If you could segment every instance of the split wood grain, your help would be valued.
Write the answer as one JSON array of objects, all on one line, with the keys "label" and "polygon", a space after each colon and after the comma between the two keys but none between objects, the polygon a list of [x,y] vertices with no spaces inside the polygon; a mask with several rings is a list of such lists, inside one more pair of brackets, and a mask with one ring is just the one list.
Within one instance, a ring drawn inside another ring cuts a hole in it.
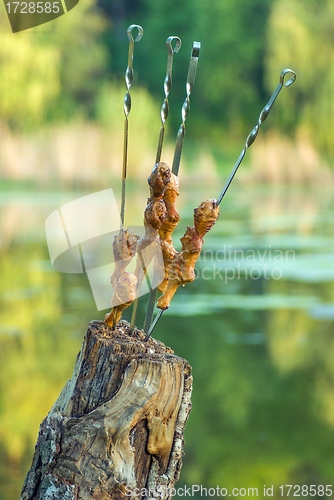
[{"label": "split wood grain", "polygon": [[190,412],[192,383],[191,368],[186,360],[175,355],[171,349],[154,339],[144,342],[145,333],[136,329],[130,336],[130,325],[122,320],[114,331],[102,321],[91,321],[81,351],[78,356],[72,378],[67,382],[58,399],[41,425],[31,468],[27,475],[20,500],[104,500],[129,498],[131,493],[148,492],[148,498],[170,499],[170,490],[178,480],[182,463],[184,428]]}]

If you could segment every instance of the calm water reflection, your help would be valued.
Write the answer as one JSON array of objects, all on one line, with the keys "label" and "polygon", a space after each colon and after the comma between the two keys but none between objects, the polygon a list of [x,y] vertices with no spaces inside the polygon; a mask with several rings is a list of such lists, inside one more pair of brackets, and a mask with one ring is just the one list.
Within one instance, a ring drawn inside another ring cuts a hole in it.
[{"label": "calm water reflection", "polygon": [[[299,484],[333,484],[334,436],[334,199],[329,188],[317,191],[299,187],[279,188],[268,187],[258,188],[235,185],[223,202],[219,221],[206,240],[204,251],[198,266],[198,280],[178,292],[178,297],[163,317],[154,334],[191,362],[194,374],[193,410],[186,430],[186,453],[180,483],[227,488],[257,487],[261,499],[264,485]],[[0,196],[1,211],[0,220],[1,239],[0,256],[1,295],[0,324],[0,500],[18,499],[25,472],[29,467],[40,422],[50,408],[71,372],[89,320],[103,317],[104,311],[97,312],[86,275],[55,274],[49,263],[44,233],[44,220],[54,209],[84,193],[47,194],[3,192]],[[193,186],[179,203],[183,226],[191,224],[192,208],[204,199],[217,194],[212,187]],[[129,224],[139,224],[147,194],[143,193],[128,203]],[[139,324],[143,321],[144,305],[142,300]]]}]

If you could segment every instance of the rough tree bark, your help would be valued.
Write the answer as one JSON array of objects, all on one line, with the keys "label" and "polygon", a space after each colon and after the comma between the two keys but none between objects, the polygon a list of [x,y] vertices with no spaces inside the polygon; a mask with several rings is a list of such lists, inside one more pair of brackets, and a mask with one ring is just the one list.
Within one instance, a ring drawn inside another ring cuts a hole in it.
[{"label": "rough tree bark", "polygon": [[191,407],[190,401],[192,385],[191,368],[187,361],[173,354],[171,349],[155,339],[144,342],[144,333],[138,330],[129,336],[129,324],[122,320],[114,332],[103,321],[92,321],[89,325],[81,351],[78,356],[72,378],[68,381],[50,412],[41,424],[32,465],[24,484],[21,500],[92,500],[123,499],[142,489],[149,490],[149,497],[170,498],[170,491],[179,477],[183,452],[183,432]]}]

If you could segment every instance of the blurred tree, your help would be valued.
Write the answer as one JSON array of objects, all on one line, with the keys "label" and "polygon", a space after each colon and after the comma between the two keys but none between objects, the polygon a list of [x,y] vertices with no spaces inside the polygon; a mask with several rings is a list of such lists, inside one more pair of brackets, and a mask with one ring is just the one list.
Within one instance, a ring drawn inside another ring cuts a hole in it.
[{"label": "blurred tree", "polygon": [[127,2],[99,0],[99,4],[112,20],[112,41],[109,37],[108,47],[112,52],[112,73],[123,79],[127,49],[126,28],[131,23],[140,23],[144,29],[144,36],[137,50],[134,64],[136,75],[154,96],[163,99],[163,82],[165,74],[167,53],[165,47],[166,38],[171,35],[178,35],[182,39],[183,45],[175,60],[173,71],[173,87],[170,97],[171,107],[170,119],[176,130],[181,118],[180,108],[185,97],[185,83],[191,48],[193,40],[202,41],[202,46],[196,84],[192,101],[191,122],[196,124],[197,131],[200,135],[210,122],[210,128],[207,132],[208,136],[218,127],[219,141],[224,128],[229,134],[244,132],[252,125],[262,103],[265,99],[263,82],[266,23],[273,0],[217,0],[207,3],[197,0],[184,0],[182,6],[175,0],[141,0],[137,2]]},{"label": "blurred tree", "polygon": [[[0,118],[9,124],[11,128],[30,129],[53,119],[68,119],[76,113],[91,115],[95,106],[94,101],[105,72],[106,62],[106,50],[97,36],[107,27],[102,16],[94,5],[94,0],[79,3],[77,7],[66,15],[48,24],[16,34],[3,34],[0,49],[0,68],[2,77],[0,83],[1,100],[0,105]],[[1,23],[2,27],[5,22],[4,17]]]},{"label": "blurred tree", "polygon": [[328,156],[333,158],[334,152],[333,134],[334,112],[333,96],[334,92],[334,39],[333,32],[334,4],[333,0],[325,0],[319,3],[315,0],[276,0],[270,17],[267,31],[268,47],[266,59],[267,63],[266,80],[271,87],[277,79],[277,74],[283,67],[290,66],[298,73],[298,83],[291,92],[286,93],[285,99],[277,104],[276,122],[275,126],[289,132],[296,131],[309,139],[320,150]]}]

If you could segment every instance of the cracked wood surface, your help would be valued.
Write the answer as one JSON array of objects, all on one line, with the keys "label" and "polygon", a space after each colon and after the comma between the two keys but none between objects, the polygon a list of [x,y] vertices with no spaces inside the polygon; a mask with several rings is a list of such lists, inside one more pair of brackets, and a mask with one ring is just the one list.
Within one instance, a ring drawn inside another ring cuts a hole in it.
[{"label": "cracked wood surface", "polygon": [[187,361],[173,354],[172,350],[153,338],[144,343],[145,334],[137,329],[130,336],[128,323],[122,320],[114,331],[102,321],[91,321],[82,348],[78,356],[72,378],[67,382],[58,399],[41,425],[31,468],[27,475],[20,500],[86,500],[90,499],[103,500],[128,498],[132,492],[149,491],[150,498],[170,498],[169,491],[178,479],[182,463],[183,447],[183,432],[191,407],[190,401],[192,385],[191,368]]}]

